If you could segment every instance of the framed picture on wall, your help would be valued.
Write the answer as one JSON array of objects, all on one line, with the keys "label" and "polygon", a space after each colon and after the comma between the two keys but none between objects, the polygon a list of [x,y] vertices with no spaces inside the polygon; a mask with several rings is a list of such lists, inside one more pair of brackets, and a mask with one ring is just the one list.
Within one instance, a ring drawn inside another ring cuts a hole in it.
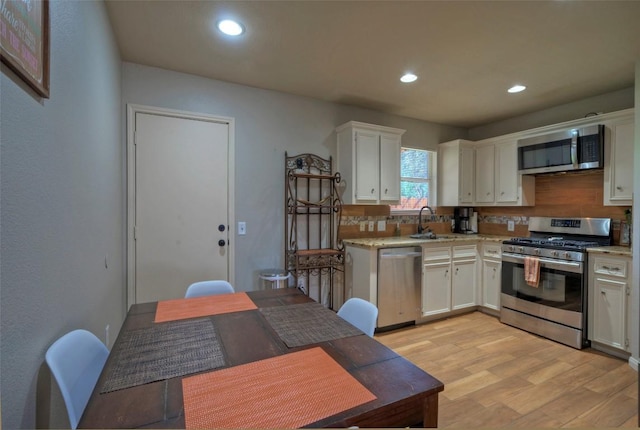
[{"label": "framed picture on wall", "polygon": [[39,95],[45,98],[49,98],[49,0],[31,0],[9,1],[2,0],[0,18],[0,55],[2,62],[15,73]]}]

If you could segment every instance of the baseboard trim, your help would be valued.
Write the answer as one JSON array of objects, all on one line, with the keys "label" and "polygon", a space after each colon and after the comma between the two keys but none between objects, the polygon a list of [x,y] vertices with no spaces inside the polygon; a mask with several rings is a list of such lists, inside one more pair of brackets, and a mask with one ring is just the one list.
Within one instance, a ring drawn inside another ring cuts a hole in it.
[{"label": "baseboard trim", "polygon": [[638,372],[639,365],[640,361],[632,356],[630,356],[628,361],[631,368]]}]

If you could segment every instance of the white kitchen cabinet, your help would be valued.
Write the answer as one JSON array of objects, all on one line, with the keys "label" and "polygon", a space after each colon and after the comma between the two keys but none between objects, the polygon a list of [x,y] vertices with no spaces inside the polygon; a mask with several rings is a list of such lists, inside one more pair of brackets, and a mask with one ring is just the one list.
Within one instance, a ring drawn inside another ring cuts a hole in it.
[{"label": "white kitchen cabinet", "polygon": [[460,139],[455,141],[440,143],[438,151],[438,206],[449,206],[472,205],[474,201],[475,167],[475,153],[472,142]]},{"label": "white kitchen cabinet", "polygon": [[495,201],[498,206],[506,205],[525,206],[533,206],[535,203],[535,177],[530,175],[522,175],[518,174],[517,152],[517,140],[512,138],[508,140],[495,143],[495,180],[496,188]]},{"label": "white kitchen cabinet", "polygon": [[451,278],[450,274],[451,270],[451,265],[448,261],[447,263],[437,263],[425,264],[423,268],[422,309],[422,316],[428,316],[448,312],[451,310]]},{"label": "white kitchen cabinet", "polygon": [[497,166],[495,164],[495,145],[490,143],[476,146],[475,151],[475,202],[480,204],[485,203],[493,203],[495,199],[494,195],[495,175],[495,170]]},{"label": "white kitchen cabinet", "polygon": [[377,306],[377,272],[378,268],[377,253],[376,249],[373,250],[354,246],[345,246],[345,274],[344,299],[355,297],[361,298],[370,302]]},{"label": "white kitchen cabinet", "polygon": [[461,140],[446,142],[439,145],[438,165],[438,185],[439,189],[438,198],[438,206],[459,206],[463,205],[484,206],[533,206],[535,202],[535,176],[518,174],[517,161],[517,137],[512,136],[508,138],[494,138],[476,142]]},{"label": "white kitchen cabinet", "polygon": [[589,338],[592,342],[592,346],[598,350],[600,345],[622,351],[629,352],[628,317],[628,301],[631,283],[631,258],[624,256],[589,254],[589,261],[590,270],[589,279]]},{"label": "white kitchen cabinet", "polygon": [[608,143],[605,147],[604,192],[604,205],[631,206],[633,197],[633,164],[634,142],[634,118],[632,114],[607,123],[605,133]]},{"label": "white kitchen cabinet", "polygon": [[500,310],[501,276],[501,269],[502,265],[501,256],[501,245],[492,243],[483,243],[482,248],[482,306],[496,311]]},{"label": "white kitchen cabinet", "polygon": [[476,306],[477,302],[477,262],[475,257],[472,259],[465,259],[452,262],[452,284],[451,288],[452,292],[452,309],[455,310]]},{"label": "white kitchen cabinet", "polygon": [[423,245],[422,311],[422,316],[426,317],[450,312],[454,310],[463,309],[477,305],[477,281],[478,277],[477,262],[477,244],[460,244],[443,247],[442,244],[434,246],[430,245]]},{"label": "white kitchen cabinet", "polygon": [[343,176],[345,188],[342,198],[344,204],[377,204],[381,203],[392,204],[398,203],[400,199],[400,163],[401,137],[405,130],[351,121],[337,127],[337,170]]}]

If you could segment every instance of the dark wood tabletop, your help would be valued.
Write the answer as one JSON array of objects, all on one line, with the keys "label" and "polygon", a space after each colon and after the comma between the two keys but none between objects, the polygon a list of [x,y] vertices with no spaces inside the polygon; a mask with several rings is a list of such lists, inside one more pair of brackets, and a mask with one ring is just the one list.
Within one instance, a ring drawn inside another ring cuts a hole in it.
[{"label": "dark wood tabletop", "polygon": [[[410,426],[437,427],[438,407],[438,394],[445,386],[438,380],[369,336],[363,334],[295,348],[288,348],[259,310],[245,311],[209,316],[220,334],[220,341],[228,367],[240,365],[313,347],[320,347],[374,395],[377,399],[312,423],[307,427],[406,427]],[[182,383],[183,377],[176,377],[101,394],[101,388],[114,363],[114,358],[123,334],[129,331],[153,326],[157,302],[133,305],[130,309],[109,357],[79,424],[79,428],[185,428]],[[307,296],[294,288],[248,292],[249,297],[260,308],[313,302]]]}]

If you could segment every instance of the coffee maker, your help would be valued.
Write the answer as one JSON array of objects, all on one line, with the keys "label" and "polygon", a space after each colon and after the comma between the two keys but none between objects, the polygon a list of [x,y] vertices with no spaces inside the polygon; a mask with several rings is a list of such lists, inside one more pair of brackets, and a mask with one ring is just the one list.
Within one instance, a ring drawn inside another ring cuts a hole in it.
[{"label": "coffee maker", "polygon": [[471,219],[473,215],[473,208],[469,207],[454,207],[454,221],[453,232],[466,234],[475,233],[471,227]]}]

